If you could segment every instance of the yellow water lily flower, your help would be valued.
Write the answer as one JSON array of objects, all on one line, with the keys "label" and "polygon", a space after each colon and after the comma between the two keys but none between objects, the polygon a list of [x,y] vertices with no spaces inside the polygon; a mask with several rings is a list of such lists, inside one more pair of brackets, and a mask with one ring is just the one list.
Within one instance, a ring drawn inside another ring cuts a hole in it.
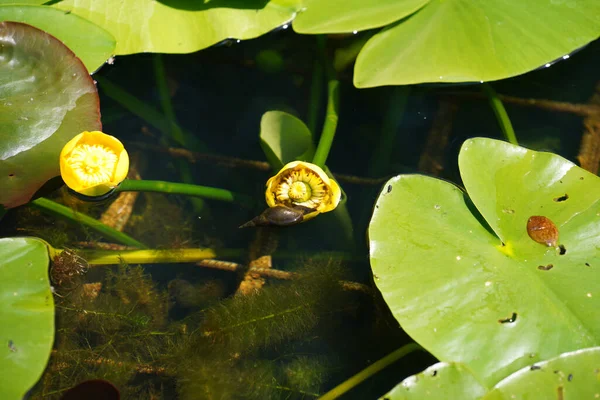
[{"label": "yellow water lily flower", "polygon": [[123,145],[117,138],[98,131],[85,131],[72,138],[63,148],[60,155],[60,167],[61,175],[66,185],[74,191],[87,196],[100,196],[106,194],[122,182],[127,177],[129,166],[129,157]]},{"label": "yellow water lily flower", "polygon": [[312,218],[320,213],[331,211],[336,208],[339,203],[341,196],[341,191],[339,186],[336,181],[329,177],[321,168],[314,164],[300,161],[295,161],[285,165],[277,174],[268,180],[266,192],[266,201],[269,207],[282,206],[310,209],[314,211],[305,212],[304,220]]}]

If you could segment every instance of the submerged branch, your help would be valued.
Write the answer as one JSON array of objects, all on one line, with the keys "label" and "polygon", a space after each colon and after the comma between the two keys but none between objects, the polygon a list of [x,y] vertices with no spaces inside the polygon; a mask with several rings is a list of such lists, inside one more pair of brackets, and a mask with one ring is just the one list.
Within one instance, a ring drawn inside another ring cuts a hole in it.
[{"label": "submerged branch", "polygon": [[[284,280],[302,279],[303,275],[298,273],[274,269],[272,268],[262,268],[252,267],[247,269],[247,273],[253,273],[265,277]],[[246,269],[244,265],[232,262],[208,259],[198,262],[196,265],[203,267],[216,269],[233,272],[237,272]],[[343,289],[347,290],[360,291],[367,294],[372,294],[372,289],[368,286],[364,284],[344,280],[340,280],[339,283]]]}]

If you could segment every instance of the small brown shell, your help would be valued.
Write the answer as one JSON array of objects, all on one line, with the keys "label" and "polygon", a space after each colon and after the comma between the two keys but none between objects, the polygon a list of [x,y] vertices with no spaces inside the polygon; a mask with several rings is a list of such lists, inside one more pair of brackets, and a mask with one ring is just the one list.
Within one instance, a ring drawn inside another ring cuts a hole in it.
[{"label": "small brown shell", "polygon": [[530,238],[536,242],[551,247],[556,247],[559,237],[558,227],[548,218],[544,216],[531,216],[527,223],[527,232]]}]

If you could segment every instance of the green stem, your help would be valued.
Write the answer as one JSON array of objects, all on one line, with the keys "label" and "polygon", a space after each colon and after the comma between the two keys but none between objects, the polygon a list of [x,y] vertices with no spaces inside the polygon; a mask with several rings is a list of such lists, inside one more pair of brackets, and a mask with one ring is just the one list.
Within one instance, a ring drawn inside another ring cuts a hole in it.
[{"label": "green stem", "polygon": [[328,400],[335,399],[339,397],[356,386],[385,368],[407,355],[418,350],[425,351],[421,346],[415,343],[410,343],[400,348],[372,364],[358,373],[334,388],[319,398],[318,400]]},{"label": "green stem", "polygon": [[323,68],[321,63],[319,60],[315,60],[313,68],[310,95],[310,100],[307,119],[307,125],[311,133],[314,135],[317,128],[317,121],[321,107],[321,101],[323,81]]},{"label": "green stem", "polygon": [[228,202],[235,202],[245,204],[252,202],[251,198],[243,194],[236,193],[223,189],[183,183],[176,183],[160,181],[144,180],[133,180],[127,179],[117,187],[116,192],[133,191],[154,192],[185,195],[210,199]]},{"label": "green stem", "polygon": [[114,251],[104,250],[78,250],[77,254],[85,259],[89,265],[111,265],[123,263],[134,264],[174,263],[192,263],[215,258],[217,254],[213,249],[183,248],[185,249],[135,250]]},{"label": "green stem", "polygon": [[[170,120],[153,107],[143,102],[119,86],[100,76],[94,74],[94,79],[99,83],[99,87],[102,92],[132,113],[136,115],[145,121],[150,125],[159,130],[166,135],[170,135],[172,127]],[[193,135],[183,129],[182,132],[188,142],[193,142],[193,144],[198,151],[207,151],[207,147],[199,141],[191,139]]]},{"label": "green stem", "polygon": [[169,136],[177,143],[185,147],[186,147],[186,138],[177,122],[174,110],[172,105],[171,98],[166,77],[164,65],[161,54],[154,54],[153,59],[155,74],[155,79],[160,99],[162,109],[169,123]]},{"label": "green stem", "polygon": [[118,243],[129,246],[141,248],[146,248],[146,246],[129,236],[106,225],[97,220],[82,213],[75,211],[70,208],[45,198],[39,198],[29,203],[32,206],[47,214],[66,219],[68,221],[75,223],[81,224],[100,234],[107,239],[110,239]]},{"label": "green stem", "polygon": [[[162,144],[167,144],[172,141],[186,148],[190,147],[194,148],[193,141],[189,134],[185,134],[178,124],[172,103],[167,81],[164,65],[161,54],[155,54],[153,60],[155,75],[155,80],[159,95],[162,110],[167,118],[169,125],[167,137],[163,137]],[[189,163],[184,160],[175,160],[182,182],[189,184],[194,184],[193,174]],[[199,214],[208,215],[208,211],[204,202],[201,198],[196,197],[189,200],[194,207],[194,211]]]},{"label": "green stem", "polygon": [[486,95],[497,119],[505,138],[510,144],[518,145],[518,143],[512,124],[504,106],[501,100],[498,96],[494,89],[487,83],[482,83],[482,90]]},{"label": "green stem", "polygon": [[390,162],[398,127],[402,119],[410,90],[410,86],[397,86],[392,89],[392,93],[389,99],[387,110],[383,124],[381,136],[374,152],[370,163],[369,176],[383,176]]},{"label": "green stem", "polygon": [[336,77],[333,67],[327,59],[325,52],[325,36],[319,36],[319,47],[321,51],[328,84],[327,94],[328,96],[325,120],[319,142],[312,162],[322,168],[324,168],[328,156],[334,139],[338,123],[339,103],[339,82]]}]

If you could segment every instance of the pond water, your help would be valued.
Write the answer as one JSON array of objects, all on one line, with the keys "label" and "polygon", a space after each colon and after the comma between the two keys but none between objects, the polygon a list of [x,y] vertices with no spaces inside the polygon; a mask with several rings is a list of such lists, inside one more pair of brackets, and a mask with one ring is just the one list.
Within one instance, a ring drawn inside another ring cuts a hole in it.
[{"label": "pond water", "polygon": [[[499,125],[478,85],[425,85],[402,88],[354,89],[351,66],[341,72],[339,127],[327,164],[346,192],[346,213],[329,213],[307,223],[287,228],[237,228],[264,210],[264,183],[273,173],[267,169],[259,138],[261,115],[270,110],[287,111],[306,121],[311,111],[311,84],[316,51],[315,38],[281,30],[252,41],[231,41],[190,55],[141,55],[118,57],[112,65],[105,65],[97,74],[104,131],[123,139],[138,174],[145,179],[193,183],[227,189],[250,197],[243,203],[188,199],[182,196],[145,193],[127,201],[133,209],[123,231],[152,248],[214,248],[224,256],[217,259],[229,263],[123,265],[116,267],[96,267],[56,288],[57,319],[56,348],[44,377],[31,393],[31,398],[60,398],[64,390],[85,379],[100,378],[114,382],[124,398],[181,399],[313,399],[410,341],[372,288],[366,230],[375,200],[387,178],[397,174],[423,172],[460,183],[456,161],[461,143],[467,138],[481,136],[502,138]],[[576,162],[586,118],[570,110],[567,103],[586,104],[599,91],[600,42],[596,41],[562,62],[525,75],[492,84],[498,93],[512,97],[504,102],[521,145],[534,149],[554,151]],[[6,214],[2,229],[5,235],[25,234],[41,237],[56,247],[75,249],[102,240],[97,234],[21,207]],[[436,361],[431,355],[412,353],[348,393],[344,398],[378,398],[407,376],[419,372]],[[111,204],[112,199],[92,205],[71,200],[70,205],[93,216],[101,216]],[[242,266],[249,263],[256,268],[271,268],[282,273],[243,275]],[[324,89],[319,97],[316,130],[321,130],[326,100]],[[168,98],[180,130],[166,122]],[[518,99],[550,100],[549,104],[520,105]],[[240,285],[256,289],[257,295],[240,294]],[[335,46],[344,46],[344,38],[331,38]],[[132,100],[117,92],[118,88],[132,96]],[[64,200],[64,191],[52,195]],[[343,224],[345,214],[353,227]],[[339,285],[344,280],[357,285]]]}]

